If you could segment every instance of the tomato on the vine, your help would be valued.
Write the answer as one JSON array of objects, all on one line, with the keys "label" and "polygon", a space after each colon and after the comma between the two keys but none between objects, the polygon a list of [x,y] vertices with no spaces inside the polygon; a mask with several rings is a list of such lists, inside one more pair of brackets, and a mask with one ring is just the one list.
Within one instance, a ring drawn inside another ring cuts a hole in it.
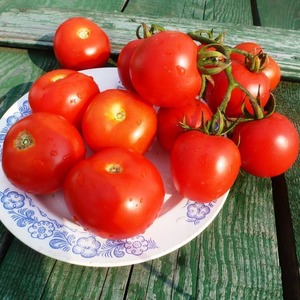
[{"label": "tomato on the vine", "polygon": [[198,128],[202,126],[202,121],[206,122],[212,118],[212,113],[208,105],[203,100],[195,99],[195,98],[187,104],[183,106],[171,108],[162,107],[158,109],[157,116],[157,131],[156,136],[159,143],[166,151],[170,152],[177,138],[187,130],[181,126],[181,122],[184,122],[188,126],[192,128]]},{"label": "tomato on the vine", "polygon": [[37,112],[23,118],[14,123],[7,133],[5,137],[3,145],[2,164],[3,171],[10,182],[18,188],[26,192],[36,194],[45,194],[55,192],[62,189],[65,178],[70,169],[79,161],[83,159],[85,155],[85,146],[82,137],[76,128],[68,121],[63,117],[53,114],[41,112]]},{"label": "tomato on the vine", "polygon": [[140,153],[144,153],[149,148],[156,133],[157,123],[156,113],[153,107],[147,104],[137,95],[131,92],[125,90],[109,89],[97,95],[90,104],[85,113],[82,122],[82,130],[83,136],[88,145],[93,151],[97,151],[103,148],[108,147],[116,146],[128,148]]},{"label": "tomato on the vine", "polygon": [[[276,61],[269,55],[268,54],[265,64],[263,64],[261,72],[265,73],[265,75],[269,78],[270,84],[270,90],[274,90],[276,88],[280,81],[281,75],[281,71],[280,67]],[[253,42],[244,42],[235,46],[234,48],[246,51],[252,54],[253,55],[257,55],[264,52],[263,48],[258,44]],[[236,60],[243,62],[245,62],[245,56],[241,54],[233,52],[231,55],[231,59]]]},{"label": "tomato on the vine", "polygon": [[78,127],[80,126],[83,115],[87,107],[94,97],[100,92],[97,84],[93,78],[77,71],[66,69],[59,69],[51,71],[44,74],[35,81],[30,88],[28,98],[31,109],[34,112],[46,112],[58,114],[64,117],[73,124]]},{"label": "tomato on the vine", "polygon": [[110,41],[107,35],[95,22],[83,17],[73,17],[60,24],[55,33],[53,43],[55,57],[63,68],[78,70],[100,67],[104,66],[108,61],[111,51]]},{"label": "tomato on the vine", "polygon": [[[264,73],[253,73],[247,69],[245,65],[237,61],[232,61],[231,65],[233,78],[241,85],[248,90],[251,95],[255,98],[259,97],[261,106],[264,107],[268,101],[270,96],[270,84],[268,79]],[[225,70],[224,70],[217,74],[212,75],[213,83],[209,81],[208,82],[205,94],[205,99],[212,110],[214,114],[221,104],[224,98],[228,88],[228,79]],[[253,113],[253,109],[248,96],[239,88],[235,87],[231,94],[230,100],[225,111],[227,116],[232,117],[238,117],[242,115],[242,104],[245,102],[246,109],[251,113]]]},{"label": "tomato on the vine", "polygon": [[138,47],[145,40],[141,39],[136,39],[127,43],[122,49],[119,54],[117,64],[118,74],[122,84],[127,90],[132,91],[134,92],[135,90],[132,84],[130,74],[130,64],[131,58],[133,54]]},{"label": "tomato on the vine", "polygon": [[239,151],[236,145],[229,139],[223,136],[208,135],[196,130],[191,130],[181,135],[176,141],[172,149],[170,159],[172,177],[175,187],[180,194],[192,200],[200,202],[210,202],[217,199],[228,191],[235,181],[239,173],[241,163],[241,159]]},{"label": "tomato on the vine", "polygon": [[231,139],[237,144],[241,154],[242,164],[242,169],[255,176],[262,177],[271,177],[279,175],[288,170],[293,164],[298,156],[299,148],[299,136],[297,130],[291,121],[281,114],[274,112],[271,116],[261,119],[238,124],[234,130]]},{"label": "tomato on the vine", "polygon": [[165,194],[163,181],[160,174],[154,165],[147,159],[143,156],[139,154],[124,148],[107,148],[98,152],[89,158],[78,163],[69,173],[65,183],[64,190],[65,201],[68,208],[73,219],[86,229],[104,238],[115,239],[119,239],[128,238],[142,233],[151,225],[158,215],[161,209],[164,199]]},{"label": "tomato on the vine", "polygon": [[197,67],[197,44],[186,34],[181,32],[171,31],[163,31],[146,38],[142,44],[138,47],[132,56],[130,64],[130,71],[132,83],[137,93],[148,102],[158,106],[169,107],[173,107],[185,105],[191,99],[197,96],[200,90],[202,84],[202,80]]}]

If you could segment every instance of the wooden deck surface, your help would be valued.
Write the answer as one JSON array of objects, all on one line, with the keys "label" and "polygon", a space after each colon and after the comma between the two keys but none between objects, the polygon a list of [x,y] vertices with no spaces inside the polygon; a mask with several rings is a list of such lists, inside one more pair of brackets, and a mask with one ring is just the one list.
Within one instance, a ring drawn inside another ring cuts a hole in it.
[{"label": "wooden deck surface", "polygon": [[[188,244],[166,256],[133,266],[106,268],[82,267],[61,262],[37,253],[12,236],[0,222],[0,299],[246,299],[296,299],[300,295],[297,274],[291,272],[292,280],[285,280],[285,265],[280,265],[279,239],[277,233],[271,180],[256,178],[247,174],[238,178],[221,212],[207,229]],[[34,80],[47,71],[58,67],[52,51],[52,40],[55,29],[64,19],[77,15],[90,17],[104,28],[112,39],[113,52],[116,56],[123,45],[134,37],[134,30],[141,20],[154,23],[158,22],[167,27],[188,31],[201,28],[227,32],[226,41],[231,44],[247,40],[256,40],[279,61],[283,71],[282,81],[275,91],[279,111],[291,118],[300,132],[300,23],[299,19],[300,1],[233,0],[197,1],[186,0],[152,1],[131,0],[83,1],[37,0],[33,1],[1,0],[0,5],[0,116],[29,89]],[[287,194],[294,234],[296,259],[300,260],[300,158],[284,176],[273,181],[273,185],[283,184],[285,178],[288,187]],[[288,285],[293,280],[293,286]]]}]

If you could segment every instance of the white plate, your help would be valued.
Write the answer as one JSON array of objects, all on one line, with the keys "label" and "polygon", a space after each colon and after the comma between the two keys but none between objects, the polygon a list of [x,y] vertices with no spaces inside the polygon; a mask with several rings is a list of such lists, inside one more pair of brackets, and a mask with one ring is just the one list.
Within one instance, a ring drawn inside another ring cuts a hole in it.
[{"label": "white plate", "polygon": [[[62,193],[56,193],[52,195],[42,197],[29,194],[17,189],[8,182],[1,167],[0,174],[0,218],[3,223],[17,238],[30,247],[39,252],[55,259],[74,264],[99,267],[105,267],[129,265],[144,262],[167,254],[177,249],[190,241],[202,232],[214,219],[221,209],[227,197],[228,192],[217,200],[210,203],[202,204],[183,198],[176,192],[171,180],[168,156],[155,142],[146,156],[157,166],[161,173],[164,181],[166,190],[165,201],[160,215],[144,234],[132,238],[120,240],[111,240],[103,239],[88,232],[72,222],[63,200]],[[19,119],[31,113],[28,101],[28,93],[17,101],[5,114],[0,121],[0,148],[2,161],[2,148],[5,135],[11,125]],[[94,78],[102,91],[109,88],[123,88],[120,82],[116,68],[102,68],[82,71]]]}]

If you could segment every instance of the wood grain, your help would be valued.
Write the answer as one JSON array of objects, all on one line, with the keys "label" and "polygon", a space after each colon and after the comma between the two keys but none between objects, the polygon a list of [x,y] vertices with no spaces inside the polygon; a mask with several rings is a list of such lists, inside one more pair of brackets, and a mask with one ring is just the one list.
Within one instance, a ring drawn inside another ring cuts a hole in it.
[{"label": "wood grain", "polygon": [[[285,29],[289,29],[300,30],[300,18],[299,20],[300,12],[300,2],[297,0],[293,0],[284,2],[280,0],[267,1],[263,0],[256,0],[260,18],[261,22],[261,26],[266,27],[271,27]],[[277,38],[274,36],[274,40]]]},{"label": "wood grain", "polygon": [[[288,30],[245,26],[228,23],[218,23],[181,18],[151,17],[143,17],[132,15],[125,15],[121,13],[115,13],[105,14],[94,11],[88,12],[80,12],[85,16],[91,18],[103,28],[109,36],[112,44],[112,53],[117,54],[128,41],[134,39],[137,26],[142,22],[146,22],[147,24],[158,23],[164,26],[168,29],[180,30],[186,32],[202,29],[210,30],[213,28],[216,33],[226,32],[226,44],[233,45],[246,40],[244,39],[255,41],[263,46],[263,47],[281,66],[284,79],[300,81],[300,60],[298,48],[295,45],[295,41],[300,41],[300,32],[295,30]],[[35,10],[29,10],[21,11],[14,9],[4,12],[0,16],[0,26],[2,30],[0,38],[0,45],[31,48],[42,48],[51,49],[54,32],[59,24],[66,19],[76,14],[76,10],[71,12],[55,9],[41,9]]]}]

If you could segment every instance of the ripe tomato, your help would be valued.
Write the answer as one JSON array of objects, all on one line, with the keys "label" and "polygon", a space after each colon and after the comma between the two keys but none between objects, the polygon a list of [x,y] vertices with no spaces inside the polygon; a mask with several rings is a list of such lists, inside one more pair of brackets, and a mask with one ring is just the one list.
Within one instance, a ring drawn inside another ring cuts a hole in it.
[{"label": "ripe tomato", "polygon": [[185,121],[187,125],[193,128],[199,128],[202,124],[202,120],[207,121],[212,118],[212,113],[208,105],[204,101],[200,100],[194,98],[192,101],[185,105],[180,107],[168,108],[163,107],[158,110],[157,115],[157,131],[156,136],[159,143],[166,151],[170,152],[177,138],[186,131],[179,123]]},{"label": "ripe tomato", "polygon": [[[270,89],[271,91],[275,89],[279,83],[280,81],[281,75],[281,71],[280,67],[276,61],[269,55],[268,56],[265,66],[262,70],[262,72],[266,74],[266,75],[269,79],[270,83]],[[239,44],[235,46],[235,48],[249,52],[254,55],[256,55],[264,51],[262,47],[259,44],[251,42],[245,42]],[[231,55],[231,59],[236,60],[243,62],[245,61],[245,56],[241,54],[236,53],[232,53]]]},{"label": "ripe tomato", "polygon": [[[261,72],[259,73],[253,73],[246,68],[243,64],[237,61],[232,61],[232,74],[236,81],[247,89],[253,97],[257,97],[259,91],[261,106],[264,107],[268,101],[270,94],[270,86],[269,81],[265,74]],[[213,76],[214,84],[208,81],[207,87],[205,95],[205,99],[210,107],[213,113],[215,113],[223,100],[228,87],[228,80],[225,71],[223,71]],[[227,106],[226,111],[227,116],[232,117],[238,117],[242,115],[242,104],[245,100],[245,105],[249,112],[253,113],[253,109],[248,98],[243,91],[236,87],[232,92],[229,102]]]},{"label": "ripe tomato", "polygon": [[85,148],[84,143],[78,131],[72,124],[62,117],[54,114],[41,112],[34,113],[14,123],[4,138],[2,162],[3,170],[9,181],[18,188],[26,192],[36,194],[45,194],[54,192],[62,188],[65,177],[73,165],[85,157]]},{"label": "ripe tomato", "polygon": [[159,172],[153,164],[143,156],[127,149],[123,148],[107,148],[98,152],[89,158],[80,162],[72,169],[67,177],[64,188],[64,197],[72,218],[86,229],[104,238],[117,239],[128,238],[142,233],[151,225],[158,215],[161,209],[165,194],[163,182]]},{"label": "ripe tomato", "polygon": [[132,56],[130,64],[130,71],[132,83],[138,94],[148,102],[158,106],[169,107],[173,107],[185,105],[191,99],[197,96],[200,90],[202,82],[197,66],[197,45],[187,34],[173,31],[163,31],[145,39],[143,43],[138,47]]},{"label": "ripe tomato", "polygon": [[131,58],[134,52],[138,47],[144,40],[142,39],[135,39],[126,44],[122,49],[118,57],[117,65],[118,73],[120,79],[123,85],[127,90],[132,91],[134,92],[135,90],[132,84],[129,70]]},{"label": "ripe tomato", "polygon": [[87,109],[84,115],[82,123],[82,130],[83,136],[88,145],[94,152],[106,147],[119,146],[131,149],[139,153],[143,153],[149,148],[156,133],[157,123],[156,113],[153,107],[143,102],[138,95],[125,90],[109,89],[97,95]]},{"label": "ripe tomato", "polygon": [[46,73],[37,79],[30,88],[28,97],[30,106],[33,112],[48,112],[58,114],[64,117],[76,126],[80,126],[83,115],[87,107],[93,98],[100,92],[98,86],[92,77],[86,75],[73,70],[63,69],[58,69]]},{"label": "ripe tomato", "polygon": [[95,23],[87,18],[79,17],[74,17],[63,22],[57,29],[54,36],[53,43],[55,57],[63,68],[78,70],[100,67],[104,66],[108,61],[111,50],[110,42],[106,33]]},{"label": "ripe tomato", "polygon": [[247,172],[255,176],[262,177],[271,177],[279,175],[288,170],[293,164],[298,156],[299,148],[299,136],[297,131],[292,122],[287,118],[281,114],[275,112],[271,116],[258,120],[238,124],[233,132],[232,139],[238,146],[241,154],[242,164],[242,168]]},{"label": "ripe tomato", "polygon": [[199,131],[192,130],[182,134],[176,141],[171,152],[170,161],[172,178],[176,189],[183,196],[195,201],[204,202],[209,202],[215,200],[227,192],[231,187],[235,181],[239,173],[241,162],[240,154],[236,145],[228,138],[221,136],[217,136],[207,135]]}]

